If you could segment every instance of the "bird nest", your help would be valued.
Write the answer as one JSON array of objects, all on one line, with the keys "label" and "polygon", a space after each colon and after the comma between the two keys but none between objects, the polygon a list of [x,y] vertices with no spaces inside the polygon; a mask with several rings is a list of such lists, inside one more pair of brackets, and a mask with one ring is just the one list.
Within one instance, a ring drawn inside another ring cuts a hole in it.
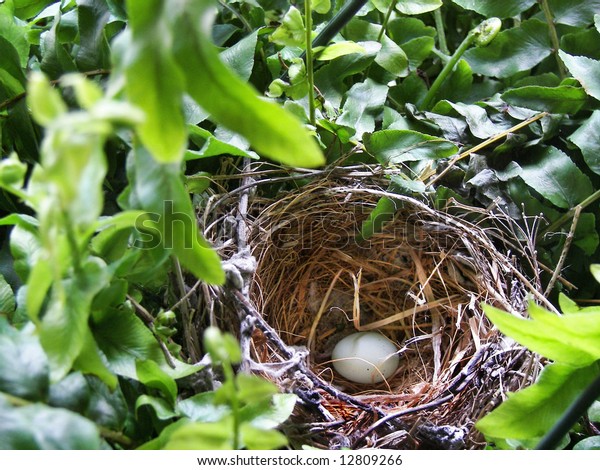
[{"label": "bird nest", "polygon": [[[213,321],[238,333],[244,354],[244,368],[272,379],[283,391],[295,393],[299,398],[293,418],[285,430],[291,441],[326,448],[477,448],[484,445],[473,424],[502,400],[506,393],[530,384],[537,374],[533,356],[501,336],[485,316],[480,305],[487,303],[515,313],[523,313],[528,292],[541,299],[538,286],[525,276],[515,258],[523,259],[525,250],[515,237],[508,237],[505,229],[514,225],[505,217],[451,203],[442,210],[435,210],[423,201],[382,191],[385,180],[372,175],[359,179],[347,176],[320,179],[274,198],[261,197],[251,182],[237,191],[238,198],[223,196],[206,232],[228,260],[229,287],[215,291],[220,309],[212,311]],[[377,384],[358,384],[342,378],[332,366],[331,351],[340,338],[359,331],[378,331],[395,343],[401,365],[392,376]],[[396,210],[392,219],[365,241],[360,237],[361,229],[382,196],[394,202]],[[236,230],[218,232],[228,225]]]}]

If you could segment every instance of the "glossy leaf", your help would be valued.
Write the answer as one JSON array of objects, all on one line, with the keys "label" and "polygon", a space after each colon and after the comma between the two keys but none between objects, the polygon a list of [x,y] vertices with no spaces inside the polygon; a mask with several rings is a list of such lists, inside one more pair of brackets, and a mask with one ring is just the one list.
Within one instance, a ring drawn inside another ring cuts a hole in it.
[{"label": "glossy leaf", "polygon": [[521,166],[522,170],[521,177],[527,184],[555,205],[561,208],[572,208],[591,194],[593,188],[589,177],[585,175],[565,153],[555,147],[537,148],[531,153]]},{"label": "glossy leaf", "polygon": [[396,9],[402,13],[408,15],[417,15],[429,12],[437,9],[442,6],[442,0],[404,0],[396,3]]},{"label": "glossy leaf", "polygon": [[171,405],[174,405],[177,394],[177,386],[174,379],[162,370],[158,364],[151,360],[138,360],[136,363],[136,374],[139,381],[148,387],[160,390]]},{"label": "glossy leaf", "polygon": [[502,78],[511,76],[519,72],[529,70],[538,64],[552,53],[552,49],[546,24],[538,19],[530,19],[523,22],[520,26],[500,32],[488,46],[482,47],[477,47],[467,51],[463,57],[468,62],[475,73]]},{"label": "glossy leaf", "polygon": [[79,71],[85,71],[103,69],[109,69],[111,65],[109,58],[110,53],[107,39],[104,34],[104,29],[110,18],[110,12],[106,0],[78,0],[78,4],[79,48],[77,52],[76,59]]},{"label": "glossy leaf", "polygon": [[382,112],[387,96],[388,86],[379,84],[368,78],[365,82],[355,84],[348,92],[346,101],[344,105],[342,113],[335,123],[347,126],[355,129],[357,138],[361,138],[365,132],[373,132],[375,128],[375,118]]},{"label": "glossy leaf", "polygon": [[584,439],[577,443],[573,448],[573,450],[600,450],[600,436],[592,436]]},{"label": "glossy leaf", "polygon": [[281,24],[273,33],[270,38],[271,41],[279,45],[293,47],[297,47],[304,48],[306,40],[304,21],[301,12],[293,6],[291,6],[283,18]]},{"label": "glossy leaf", "polygon": [[579,395],[584,388],[594,380],[600,371],[597,365],[590,365],[580,368],[574,368],[570,366],[561,364],[552,364],[545,367],[537,382],[533,385],[512,395],[494,411],[480,420],[475,427],[490,440],[501,439],[539,439],[555,424],[569,406]]},{"label": "glossy leaf", "polygon": [[539,111],[545,111],[550,113],[571,114],[577,113],[586,102],[587,96],[584,90],[580,88],[569,86],[548,87],[536,86],[527,86],[525,87],[512,89],[507,91],[501,95],[502,99],[511,105],[523,107]]},{"label": "glossy leaf", "polygon": [[324,14],[328,13],[331,8],[331,0],[313,0],[311,4],[313,11],[320,14]]},{"label": "glossy leaf", "polygon": [[458,150],[454,144],[444,139],[410,130],[385,130],[378,131],[370,135],[366,135],[364,139],[367,150],[376,157],[379,162],[384,165],[400,163],[406,161],[446,158],[456,154]]},{"label": "glossy leaf", "polygon": [[15,9],[14,14],[19,18],[25,20],[34,17],[49,5],[55,2],[57,0],[15,0],[13,1]]},{"label": "glossy leaf", "polygon": [[517,341],[532,350],[552,360],[574,367],[585,367],[600,359],[600,344],[598,340],[600,336],[600,308],[596,312],[574,313],[563,316],[558,316],[530,302],[528,311],[531,319],[525,319],[517,317],[488,305],[484,306],[485,313],[501,332]]},{"label": "glossy leaf", "polygon": [[99,450],[101,446],[99,432],[94,424],[86,418],[67,410],[54,408],[41,404],[30,405],[12,409],[0,396],[0,413],[3,417],[0,421],[0,450]]},{"label": "glossy leaf", "polygon": [[150,407],[159,420],[167,420],[179,417],[178,413],[174,412],[172,405],[165,399],[158,397],[146,395],[141,395],[136,401],[135,405],[136,415],[140,409],[146,406]]},{"label": "glossy leaf", "polygon": [[537,3],[536,0],[514,0],[492,1],[470,0],[452,0],[452,2],[466,9],[475,11],[484,16],[488,17],[511,18],[527,10]]},{"label": "glossy leaf", "polygon": [[[10,326],[0,327],[0,391],[12,395],[28,400],[45,400],[48,394],[49,382],[49,372],[47,358],[39,343],[38,339],[30,332],[19,331]],[[6,322],[0,316],[0,322]]]},{"label": "glossy leaf", "polygon": [[575,79],[579,81],[588,94],[596,99],[600,99],[600,61],[585,57],[577,56],[572,56],[561,51],[559,51],[559,56]]},{"label": "glossy leaf", "polygon": [[357,53],[365,53],[366,51],[364,47],[352,41],[342,41],[337,43],[332,44],[326,47],[320,52],[316,54],[316,59],[322,61],[327,61],[332,60],[345,55]]},{"label": "glossy leaf", "polygon": [[592,114],[569,138],[569,140],[579,147],[587,164],[591,170],[600,175],[600,135],[598,131],[600,128],[600,110],[596,110]]},{"label": "glossy leaf", "polygon": [[26,67],[29,56],[30,45],[27,36],[28,27],[16,22],[10,7],[10,3],[8,4],[0,4],[0,36],[1,36],[11,43],[18,53],[20,60],[21,67]]},{"label": "glossy leaf", "polygon": [[547,0],[556,23],[572,26],[588,26],[594,22],[594,15],[600,11],[600,0],[570,0],[566,1],[560,0]]}]

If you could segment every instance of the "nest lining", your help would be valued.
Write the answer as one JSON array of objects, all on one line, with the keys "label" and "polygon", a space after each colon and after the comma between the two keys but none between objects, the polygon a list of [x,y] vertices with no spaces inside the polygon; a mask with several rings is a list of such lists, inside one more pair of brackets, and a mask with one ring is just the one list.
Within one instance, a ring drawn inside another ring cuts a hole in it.
[{"label": "nest lining", "polygon": [[[495,405],[500,384],[508,391],[524,384],[518,369],[524,366],[525,351],[506,345],[481,312],[482,301],[515,312],[523,312],[526,280],[513,260],[495,247],[491,231],[457,216],[434,210],[416,199],[383,193],[377,184],[367,180],[349,187],[346,181],[319,180],[275,200],[253,199],[250,209],[249,246],[258,263],[247,297],[266,328],[252,328],[246,351],[249,367],[270,377],[282,388],[299,394],[317,391],[317,398],[303,400],[308,406],[297,410],[299,437],[307,438],[306,423],[310,423],[311,444],[325,446],[371,446],[405,448],[426,447],[477,447],[477,436],[472,427],[479,414]],[[347,381],[334,372],[330,357],[333,346],[343,337],[354,332],[378,330],[393,341],[401,353],[399,369],[391,378],[377,385],[362,385]],[[394,198],[398,209],[392,221],[367,241],[357,242],[357,233],[383,194]],[[288,366],[299,350],[303,367]]]}]

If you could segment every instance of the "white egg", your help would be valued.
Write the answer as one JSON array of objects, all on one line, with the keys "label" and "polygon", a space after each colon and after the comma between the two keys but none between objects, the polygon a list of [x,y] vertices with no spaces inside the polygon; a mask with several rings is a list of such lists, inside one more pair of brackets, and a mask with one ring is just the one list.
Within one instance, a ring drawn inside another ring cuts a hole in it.
[{"label": "white egg", "polygon": [[359,383],[378,383],[392,376],[398,368],[399,358],[396,354],[397,348],[387,337],[375,332],[359,332],[348,336],[339,341],[332,351],[332,363],[335,370],[346,379]]}]

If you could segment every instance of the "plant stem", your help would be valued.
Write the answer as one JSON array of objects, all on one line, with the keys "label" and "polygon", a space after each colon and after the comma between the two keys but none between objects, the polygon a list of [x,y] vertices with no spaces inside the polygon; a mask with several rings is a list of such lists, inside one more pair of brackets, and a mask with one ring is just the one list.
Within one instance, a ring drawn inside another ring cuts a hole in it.
[{"label": "plant stem", "polygon": [[238,392],[235,378],[235,374],[232,365],[229,361],[223,361],[222,366],[226,382],[230,383],[233,389],[233,392],[230,401],[233,418],[234,435],[233,438],[233,446],[234,450],[240,450],[240,420],[239,411],[240,405],[238,397]]},{"label": "plant stem", "polygon": [[560,44],[557,32],[554,21],[553,15],[547,0],[538,0],[541,6],[547,23],[554,53],[558,67],[560,77],[563,79],[567,76],[567,72],[566,68],[559,55]]},{"label": "plant stem", "polygon": [[591,204],[600,199],[600,189],[588,197],[583,201],[579,204],[571,209],[553,223],[548,227],[541,232],[541,236],[542,235],[553,232],[558,229],[576,215],[577,211],[581,211]]},{"label": "plant stem", "polygon": [[475,36],[474,30],[471,30],[462,42],[458,48],[444,67],[428,91],[428,92],[421,102],[419,108],[422,110],[428,110],[430,107],[439,89],[450,74],[457,63],[465,52],[473,43]]},{"label": "plant stem", "polygon": [[388,23],[392,13],[394,10],[398,0],[393,0],[390,5],[387,12],[385,17],[382,23],[381,29],[378,36],[377,41],[381,42],[383,36],[387,28]]},{"label": "plant stem", "polygon": [[305,19],[306,27],[305,25],[306,39],[306,67],[308,86],[309,114],[309,121],[312,126],[316,126],[316,124],[314,90],[314,74],[313,61],[312,38],[312,13],[311,0],[305,0]]},{"label": "plant stem", "polygon": [[439,8],[434,11],[434,18],[437,32],[438,36],[438,42],[439,48],[442,53],[446,55],[450,54],[447,44],[444,25],[443,20],[441,13],[441,8]]}]

